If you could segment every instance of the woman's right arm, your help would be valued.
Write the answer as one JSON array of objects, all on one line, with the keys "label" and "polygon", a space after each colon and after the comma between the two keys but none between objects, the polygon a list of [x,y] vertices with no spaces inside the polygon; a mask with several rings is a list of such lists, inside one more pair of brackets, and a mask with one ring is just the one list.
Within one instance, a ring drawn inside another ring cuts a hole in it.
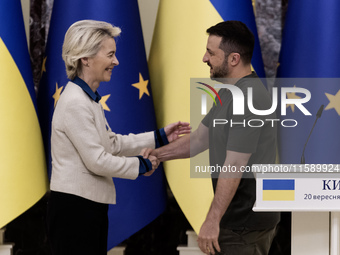
[{"label": "woman's right arm", "polygon": [[[107,151],[103,145],[102,138],[96,126],[94,114],[90,106],[83,102],[73,102],[68,104],[63,115],[63,119],[58,121],[64,121],[63,127],[65,134],[72,144],[69,146],[73,146],[76,150],[69,148],[70,152],[65,151],[63,155],[71,161],[73,156],[77,156],[78,155],[67,154],[77,152],[87,169],[97,175],[131,179],[135,179],[138,177],[139,173],[140,160],[136,157],[129,157],[113,155],[110,151]],[[64,150],[68,150],[67,146]],[[59,159],[63,161],[67,159]],[[137,156],[139,154],[140,150],[136,155]]]}]

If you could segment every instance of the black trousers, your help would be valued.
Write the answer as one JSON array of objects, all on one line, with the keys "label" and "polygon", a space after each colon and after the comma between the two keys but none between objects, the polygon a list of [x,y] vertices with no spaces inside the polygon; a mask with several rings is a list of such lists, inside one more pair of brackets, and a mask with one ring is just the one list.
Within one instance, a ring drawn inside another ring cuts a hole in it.
[{"label": "black trousers", "polygon": [[108,205],[91,201],[75,195],[51,191],[50,197],[48,202],[47,215],[47,233],[52,253],[54,255],[107,255],[107,244],[108,222]]},{"label": "black trousers", "polygon": [[221,229],[219,237],[219,244],[221,249],[221,253],[214,253],[220,255],[268,255],[276,230],[276,227],[275,227],[271,229],[259,230],[249,230],[245,229],[241,231],[235,231],[227,229]]}]

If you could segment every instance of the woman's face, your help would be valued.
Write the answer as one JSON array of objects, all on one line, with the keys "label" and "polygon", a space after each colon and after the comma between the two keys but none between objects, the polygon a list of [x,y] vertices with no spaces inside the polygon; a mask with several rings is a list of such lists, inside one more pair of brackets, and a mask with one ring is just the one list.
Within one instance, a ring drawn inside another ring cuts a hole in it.
[{"label": "woman's face", "polygon": [[107,38],[102,41],[101,47],[97,54],[93,57],[89,58],[89,68],[87,68],[88,73],[87,75],[91,81],[91,82],[95,82],[110,81],[113,67],[119,65],[119,62],[116,56],[116,44],[114,38]]}]

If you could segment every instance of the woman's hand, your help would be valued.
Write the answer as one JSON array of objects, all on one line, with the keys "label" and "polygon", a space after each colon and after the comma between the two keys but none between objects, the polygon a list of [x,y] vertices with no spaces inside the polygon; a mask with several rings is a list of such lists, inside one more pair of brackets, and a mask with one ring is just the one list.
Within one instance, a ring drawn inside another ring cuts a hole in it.
[{"label": "woman's hand", "polygon": [[152,170],[149,171],[144,174],[144,176],[151,176],[158,167],[160,163],[160,162],[155,156],[149,155],[148,159],[149,159],[152,164]]},{"label": "woman's hand", "polygon": [[151,176],[158,167],[160,163],[160,162],[156,156],[150,154],[152,151],[152,149],[146,148],[144,148],[140,153],[141,156],[146,159],[149,159],[152,165],[152,169],[145,173],[144,176]]},{"label": "woman's hand", "polygon": [[189,134],[191,133],[191,130],[190,123],[178,121],[178,122],[170,124],[165,127],[164,128],[165,133],[169,142],[171,142],[179,138],[180,135]]}]

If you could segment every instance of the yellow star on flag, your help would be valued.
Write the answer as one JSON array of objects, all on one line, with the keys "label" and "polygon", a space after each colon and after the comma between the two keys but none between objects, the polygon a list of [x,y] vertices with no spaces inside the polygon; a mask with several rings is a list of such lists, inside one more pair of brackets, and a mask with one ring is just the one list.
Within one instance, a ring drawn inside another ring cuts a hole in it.
[{"label": "yellow star on flag", "polygon": [[106,103],[106,102],[110,96],[110,94],[103,96],[102,97],[100,101],[100,102],[104,110],[109,111],[110,111],[110,109]]},{"label": "yellow star on flag", "polygon": [[41,72],[41,77],[44,71],[45,73],[46,71],[46,62],[47,58],[46,56],[43,60]]},{"label": "yellow star on flag", "polygon": [[[287,99],[301,99],[301,97],[296,95],[295,92],[289,92],[291,93],[287,93]],[[295,110],[295,104],[288,104],[287,103],[286,108],[291,107],[292,112],[296,111]],[[297,85],[294,85],[294,89],[296,86]]]},{"label": "yellow star on flag", "polygon": [[62,85],[59,89],[58,87],[58,83],[56,83],[56,90],[53,96],[54,100],[54,106],[55,108],[56,104],[60,97],[63,87]]},{"label": "yellow star on flag", "polygon": [[332,109],[334,108],[340,117],[340,90],[339,90],[336,95],[328,94],[330,93],[325,93],[325,94],[330,102],[325,109],[326,110]]},{"label": "yellow star on flag", "polygon": [[140,72],[139,74],[139,82],[137,83],[132,84],[132,86],[133,86],[139,89],[139,99],[141,99],[144,93],[148,95],[149,96],[150,96],[149,92],[147,88],[148,82],[148,80],[144,80]]}]

